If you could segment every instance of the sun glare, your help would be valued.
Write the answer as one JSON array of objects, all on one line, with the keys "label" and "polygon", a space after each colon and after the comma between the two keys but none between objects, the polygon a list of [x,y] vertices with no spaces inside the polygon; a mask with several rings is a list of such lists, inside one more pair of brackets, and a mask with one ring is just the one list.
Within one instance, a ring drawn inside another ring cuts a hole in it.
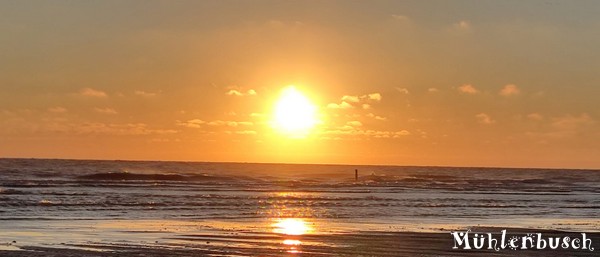
[{"label": "sun glare", "polygon": [[293,137],[305,137],[317,123],[317,116],[316,118],[317,107],[305,96],[293,86],[289,86],[284,88],[281,95],[274,108],[273,126],[281,132]]},{"label": "sun glare", "polygon": [[291,218],[288,218],[280,220],[273,225],[274,227],[274,232],[277,233],[289,235],[301,235],[309,233],[311,230],[310,226],[303,220],[301,219]]}]

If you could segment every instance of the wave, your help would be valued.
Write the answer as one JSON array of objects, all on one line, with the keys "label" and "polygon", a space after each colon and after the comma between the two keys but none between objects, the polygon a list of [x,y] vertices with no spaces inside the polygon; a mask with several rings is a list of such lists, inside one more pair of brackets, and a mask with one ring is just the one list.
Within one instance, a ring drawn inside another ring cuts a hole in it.
[{"label": "wave", "polygon": [[243,180],[248,178],[229,176],[221,176],[205,174],[193,175],[169,174],[143,174],[139,173],[119,172],[109,172],[105,173],[98,173],[86,175],[78,176],[77,179],[88,180],[133,180],[166,181],[216,181],[231,182]]}]

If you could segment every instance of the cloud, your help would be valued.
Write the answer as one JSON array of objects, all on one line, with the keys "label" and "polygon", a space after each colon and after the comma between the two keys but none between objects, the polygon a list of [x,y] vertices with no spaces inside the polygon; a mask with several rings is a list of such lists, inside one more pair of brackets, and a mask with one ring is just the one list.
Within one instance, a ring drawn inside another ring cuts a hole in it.
[{"label": "cloud", "polygon": [[530,120],[540,121],[544,119],[544,118],[541,114],[535,113],[531,113],[527,115],[527,118],[532,119]]},{"label": "cloud", "polygon": [[368,99],[377,101],[381,101],[382,97],[380,93],[372,93],[367,95]]},{"label": "cloud", "polygon": [[403,94],[409,94],[409,93],[408,89],[404,88],[402,88],[396,87],[395,89],[399,92]]},{"label": "cloud", "polygon": [[344,101],[340,104],[331,103],[327,105],[327,108],[336,109],[346,109],[353,108],[353,106],[348,103]]},{"label": "cloud", "polygon": [[598,122],[585,112],[579,115],[569,115],[551,118],[550,130],[542,132],[529,132],[525,134],[542,140],[539,142],[547,143],[547,140],[562,139],[566,139],[576,137],[578,136],[587,140],[591,140],[590,136],[597,135],[597,127],[593,126]]},{"label": "cloud", "polygon": [[201,126],[202,125],[206,123],[205,121],[198,119],[193,119],[186,121],[182,122],[180,121],[176,121],[176,125],[191,128],[200,128]]},{"label": "cloud", "polygon": [[408,16],[396,14],[393,14],[391,15],[392,19],[399,21],[405,22],[410,20],[410,18]]},{"label": "cloud", "polygon": [[516,85],[512,84],[508,84],[504,86],[499,93],[500,95],[505,96],[511,96],[520,94],[520,91]]},{"label": "cloud", "polygon": [[587,113],[583,113],[578,116],[569,115],[561,117],[555,118],[553,118],[552,125],[555,128],[561,130],[577,130],[584,126],[590,125],[595,123],[595,119],[594,121]]},{"label": "cloud", "polygon": [[359,127],[363,125],[360,121],[350,121],[346,123],[348,126],[355,127]]},{"label": "cloud", "polygon": [[357,107],[359,108],[368,109],[372,108],[369,102],[377,102],[381,101],[382,97],[380,93],[369,93],[371,94],[359,95],[361,96],[353,95],[346,95],[342,96],[340,104],[334,103],[327,104],[327,108],[334,109],[348,109]]},{"label": "cloud", "polygon": [[475,115],[479,123],[483,124],[488,125],[495,123],[496,121],[491,118],[488,114],[482,113],[478,113],[480,114]]},{"label": "cloud", "polygon": [[199,119],[190,119],[192,120],[184,121],[176,121],[176,125],[191,128],[200,128],[204,125],[213,126],[226,126],[230,127],[247,126],[251,126],[255,124],[253,122],[245,121],[230,121],[222,120],[206,121]]},{"label": "cloud", "polygon": [[236,134],[243,135],[256,135],[257,133],[256,131],[250,130],[239,130],[241,131],[237,131],[233,132]]},{"label": "cloud", "polygon": [[453,24],[453,26],[454,30],[459,31],[461,31],[466,32],[471,30],[471,24],[470,22],[465,20],[461,20]]},{"label": "cloud", "polygon": [[244,126],[252,126],[253,124],[252,122],[244,121],[230,121],[218,120],[214,120],[216,121],[211,121],[206,123],[207,125],[212,126],[227,126],[231,127]]},{"label": "cloud", "polygon": [[62,107],[52,107],[47,109],[49,110],[47,111],[54,113],[66,113],[68,110],[66,108]]},{"label": "cloud", "polygon": [[476,88],[469,84],[465,84],[459,87],[458,86],[458,90],[463,93],[470,94],[475,94],[479,93],[479,89],[478,91]]},{"label": "cloud", "polygon": [[371,113],[367,114],[367,117],[373,118],[374,119],[383,121],[388,119],[387,118],[380,116],[372,114],[374,113]]},{"label": "cloud", "polygon": [[119,113],[114,109],[110,108],[106,107],[108,108],[94,108],[94,111],[98,113],[105,114],[115,114]]},{"label": "cloud", "polygon": [[136,95],[144,97],[153,97],[157,95],[157,93],[147,92],[139,90],[137,90],[133,93]]},{"label": "cloud", "polygon": [[90,88],[84,88],[79,91],[79,93],[80,95],[88,97],[96,97],[103,98],[108,96],[105,92],[98,90],[97,90]]},{"label": "cloud", "polygon": [[358,96],[354,96],[346,95],[342,97],[341,100],[344,101],[352,103],[356,103],[360,102],[360,100]]},{"label": "cloud", "polygon": [[[368,130],[354,129],[346,126],[338,129],[328,130],[321,132],[321,135],[334,136],[336,140],[341,140],[345,138],[354,140],[359,138],[359,136],[377,138],[399,138],[411,135],[409,131],[405,130],[393,131]],[[323,137],[323,139],[333,139],[330,137]]]},{"label": "cloud", "polygon": [[225,95],[234,96],[253,96],[257,95],[257,93],[254,89],[250,89],[244,92],[242,90],[236,89],[231,89],[225,93],[227,94]]},{"label": "cloud", "polygon": [[436,88],[428,88],[428,92],[431,93],[436,93],[440,91]]},{"label": "cloud", "polygon": [[112,124],[98,123],[84,123],[82,124],[74,125],[74,131],[79,134],[94,134],[119,135],[139,135],[162,134],[171,134],[178,133],[178,130],[166,129],[154,129],[148,128],[148,125],[143,123]]}]

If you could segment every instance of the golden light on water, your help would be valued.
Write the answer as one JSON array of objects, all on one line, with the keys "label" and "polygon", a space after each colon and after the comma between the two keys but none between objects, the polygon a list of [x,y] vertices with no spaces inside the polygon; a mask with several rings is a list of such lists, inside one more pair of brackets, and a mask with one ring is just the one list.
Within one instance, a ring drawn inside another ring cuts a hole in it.
[{"label": "golden light on water", "polygon": [[283,241],[283,244],[288,245],[297,246],[295,245],[300,245],[301,243],[301,241],[299,240],[287,239]]},{"label": "golden light on water", "polygon": [[296,218],[285,218],[287,219],[282,219],[273,224],[274,227],[273,232],[288,235],[303,235],[311,232],[312,228],[304,220]]},{"label": "golden light on water", "polygon": [[303,94],[293,86],[289,86],[284,88],[281,95],[274,108],[273,120],[272,122],[274,127],[282,133],[295,138],[300,138],[305,137],[318,122],[317,115],[317,107]]}]

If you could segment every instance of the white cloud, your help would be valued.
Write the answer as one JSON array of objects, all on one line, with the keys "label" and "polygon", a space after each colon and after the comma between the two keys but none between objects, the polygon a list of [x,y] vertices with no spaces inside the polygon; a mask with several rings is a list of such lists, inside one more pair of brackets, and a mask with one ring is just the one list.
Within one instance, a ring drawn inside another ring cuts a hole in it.
[{"label": "white cloud", "polygon": [[80,95],[88,97],[98,97],[102,98],[107,97],[107,94],[105,92],[98,90],[97,90],[90,88],[84,88],[79,91],[79,93]]},{"label": "white cloud", "polygon": [[440,91],[436,88],[428,88],[428,92],[431,93],[436,93]]},{"label": "white cloud", "polygon": [[480,113],[476,115],[475,116],[479,123],[489,125],[495,123],[496,121],[492,119],[490,115],[484,113]]},{"label": "white cloud", "polygon": [[115,114],[119,113],[114,109],[110,108],[106,107],[108,108],[94,108],[94,111],[98,113],[105,114]]},{"label": "white cloud", "polygon": [[499,94],[503,96],[507,96],[518,95],[520,92],[519,88],[516,85],[512,84],[508,84],[506,85],[505,85],[499,93]]},{"label": "white cloud", "polygon": [[463,93],[470,94],[475,94],[479,93],[479,89],[478,91],[476,88],[469,84],[465,84],[459,87],[458,86],[458,90]]},{"label": "white cloud", "polygon": [[366,110],[366,109],[370,109],[371,107],[371,105],[367,104],[362,104],[362,108]]}]

